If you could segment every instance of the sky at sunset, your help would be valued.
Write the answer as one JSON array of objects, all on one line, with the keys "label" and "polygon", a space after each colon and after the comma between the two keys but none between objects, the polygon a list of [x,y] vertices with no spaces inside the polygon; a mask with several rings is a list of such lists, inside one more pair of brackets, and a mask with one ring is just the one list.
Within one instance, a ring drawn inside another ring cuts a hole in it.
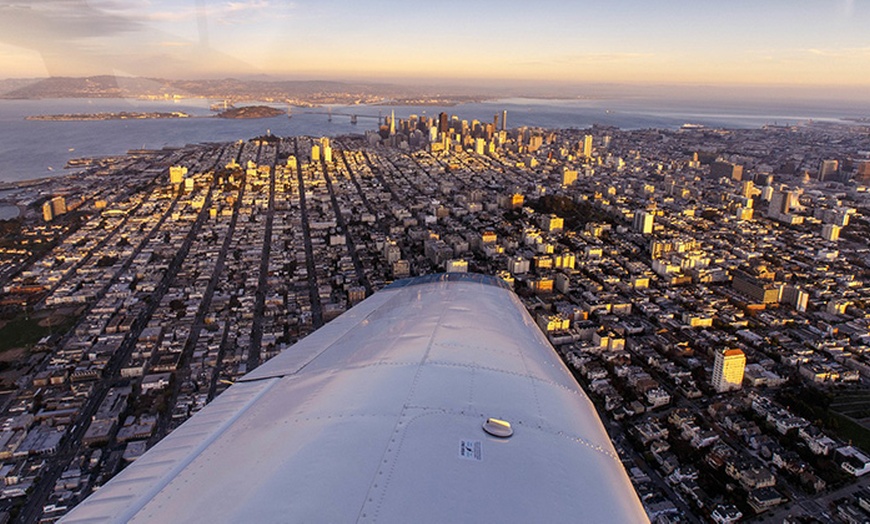
[{"label": "sky at sunset", "polygon": [[484,82],[671,84],[676,83],[870,87],[870,0],[658,1],[641,0],[579,1],[337,0],[299,1],[269,0],[0,0],[0,77],[82,76],[100,74],[180,78],[273,76],[277,78],[359,80],[419,83]]}]

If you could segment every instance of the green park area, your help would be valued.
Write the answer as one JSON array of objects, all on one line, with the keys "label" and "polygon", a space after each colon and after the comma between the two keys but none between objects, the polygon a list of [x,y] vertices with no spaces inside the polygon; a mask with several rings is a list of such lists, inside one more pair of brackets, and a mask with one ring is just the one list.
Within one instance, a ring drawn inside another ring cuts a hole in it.
[{"label": "green park area", "polygon": [[825,428],[843,440],[870,452],[870,390],[857,390],[823,391],[814,389],[802,388],[798,391],[781,392],[781,395],[787,406],[796,409],[797,413],[813,422],[820,423]]},{"label": "green park area", "polygon": [[7,321],[3,321],[0,327],[0,354],[15,348],[29,348],[46,336],[65,332],[73,325],[74,320],[66,318],[49,317],[45,318],[32,318],[19,317]]}]

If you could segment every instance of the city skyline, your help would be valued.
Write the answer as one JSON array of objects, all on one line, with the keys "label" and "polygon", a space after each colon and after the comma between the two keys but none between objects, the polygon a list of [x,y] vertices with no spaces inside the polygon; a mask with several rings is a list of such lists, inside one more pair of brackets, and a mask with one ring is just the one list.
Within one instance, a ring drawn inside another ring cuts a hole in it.
[{"label": "city skyline", "polygon": [[0,522],[111,521],[396,521],[413,514],[429,520],[591,521],[689,523],[870,521],[870,55],[866,32],[870,0],[607,2],[263,0],[0,0],[0,486]]},{"label": "city skyline", "polygon": [[867,19],[869,5],[856,1],[738,3],[723,11],[710,2],[680,2],[663,7],[628,0],[604,6],[586,2],[568,5],[549,2],[533,4],[480,2],[474,5],[379,2],[362,5],[338,0],[316,3],[246,0],[231,2],[185,1],[43,0],[25,5],[11,2],[0,3],[0,63],[7,78],[102,75],[190,78],[262,75],[281,78],[359,80],[413,83],[542,86],[552,89],[594,83],[731,85],[804,88],[822,86],[854,89],[870,85],[870,48],[862,38],[861,21]]},{"label": "city skyline", "polygon": [[[600,465],[564,465],[576,454],[591,453],[586,433],[556,427],[568,387],[533,370],[559,370],[561,363],[537,358],[529,339],[554,346],[582,390],[569,397],[597,409],[609,435],[595,446],[627,469],[632,485],[619,488],[624,503],[636,493],[650,522],[731,522],[755,516],[778,523],[790,515],[863,522],[870,507],[870,364],[869,267],[870,152],[866,124],[824,121],[741,129],[681,126],[677,129],[533,128],[511,124],[520,115],[495,111],[480,119],[452,110],[388,119],[357,133],[323,137],[267,132],[249,139],[199,142],[75,162],[78,173],[9,185],[3,200],[20,214],[6,226],[0,257],[0,386],[7,394],[0,431],[0,468],[6,472],[0,507],[23,524],[106,511],[148,517],[153,508],[190,520],[257,502],[256,511],[278,511],[253,491],[221,492],[240,478],[212,473],[241,470],[253,484],[318,501],[338,492],[323,485],[349,477],[313,464],[293,439],[334,433],[323,422],[340,425],[347,450],[375,446],[371,471],[352,463],[360,490],[342,491],[340,508],[358,516],[368,508],[370,477],[412,455],[383,455],[384,444],[359,436],[383,418],[390,430],[378,433],[414,449],[422,434],[372,412],[388,401],[455,417],[456,411],[417,403],[414,394],[394,391],[395,383],[464,406],[458,416],[479,439],[508,437],[515,421],[515,443],[531,443],[536,419],[559,444],[559,467],[574,481],[608,478]],[[538,478],[565,485],[538,454],[533,469],[516,468],[557,498],[532,497],[556,517],[590,513]],[[216,411],[242,405],[220,429],[204,431],[200,423]],[[175,453],[177,439],[203,438],[189,460]],[[423,507],[444,494],[430,490],[400,499]],[[300,508],[323,520],[345,520],[316,503]],[[516,484],[506,479],[502,491],[482,488],[500,507]],[[413,468],[431,477],[445,462],[441,454],[429,465]],[[269,390],[245,403],[235,399],[265,382]],[[276,458],[281,468],[250,460],[251,452]],[[482,464],[500,464],[488,439]],[[187,496],[177,480],[199,474],[186,484],[204,496]],[[461,375],[421,373],[416,362]],[[315,354],[299,371],[279,371]],[[289,423],[251,423],[251,415]],[[156,507],[168,499],[200,503]],[[519,460],[524,449],[512,447],[510,460]],[[570,419],[591,428],[583,416]]]}]

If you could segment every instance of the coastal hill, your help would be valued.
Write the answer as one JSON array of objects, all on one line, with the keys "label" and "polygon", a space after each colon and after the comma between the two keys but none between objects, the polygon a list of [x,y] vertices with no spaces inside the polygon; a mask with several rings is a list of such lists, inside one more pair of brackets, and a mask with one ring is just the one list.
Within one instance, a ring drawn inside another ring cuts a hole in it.
[{"label": "coastal hill", "polygon": [[20,79],[0,80],[0,99],[95,98],[131,98],[161,100],[169,100],[179,98],[202,98],[224,100],[232,102],[247,101],[281,102],[304,107],[318,106],[325,104],[364,104],[393,103],[403,104],[424,103],[441,103],[445,104],[483,100],[487,98],[461,88],[452,89],[449,94],[437,89],[381,83],[348,83],[332,81],[321,81],[217,79],[195,80],[173,80],[156,78],[126,77],[104,75],[88,77],[58,77],[24,80]]}]

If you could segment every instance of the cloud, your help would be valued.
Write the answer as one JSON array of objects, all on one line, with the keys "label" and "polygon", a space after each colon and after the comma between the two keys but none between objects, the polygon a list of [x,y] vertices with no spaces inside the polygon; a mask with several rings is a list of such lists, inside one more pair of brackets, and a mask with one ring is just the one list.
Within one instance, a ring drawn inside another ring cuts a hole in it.
[{"label": "cloud", "polygon": [[816,57],[834,58],[843,59],[866,58],[870,58],[870,47],[856,47],[852,48],[832,48],[828,49],[810,48],[804,50],[804,52]]},{"label": "cloud", "polygon": [[117,34],[140,30],[143,26],[140,21],[94,8],[83,0],[34,0],[27,4],[0,3],[0,39],[6,42],[27,47],[42,40],[48,39],[55,41]]},{"label": "cloud", "polygon": [[186,7],[181,7],[176,4],[168,5],[156,5],[150,2],[140,2],[133,5],[115,0],[101,0],[101,5],[108,11],[122,13],[144,22],[182,22],[205,18],[214,20],[219,23],[225,23],[243,16],[245,21],[254,21],[264,18],[285,18],[289,16],[289,11],[295,8],[294,4],[286,2],[277,3],[269,0],[251,0],[210,3],[191,0]]},{"label": "cloud", "polygon": [[[173,34],[165,30],[163,25],[151,19],[170,12],[165,3],[158,5],[150,1],[120,0],[31,0],[27,3],[4,3],[0,0],[0,42],[39,53],[49,74],[55,76],[81,76],[125,71],[129,74],[154,76],[215,74],[215,69],[222,66],[238,74],[246,74],[257,70],[252,65],[209,47],[205,32],[205,20],[201,17],[196,18],[200,26],[198,43],[196,30]],[[212,13],[236,14],[243,18],[258,10],[263,11],[270,4],[264,0],[226,2],[207,7],[204,0],[190,1],[191,7],[177,11],[186,17],[189,12],[195,17],[199,6]],[[11,62],[0,61],[7,75],[15,76],[18,72],[10,70]]]}]

